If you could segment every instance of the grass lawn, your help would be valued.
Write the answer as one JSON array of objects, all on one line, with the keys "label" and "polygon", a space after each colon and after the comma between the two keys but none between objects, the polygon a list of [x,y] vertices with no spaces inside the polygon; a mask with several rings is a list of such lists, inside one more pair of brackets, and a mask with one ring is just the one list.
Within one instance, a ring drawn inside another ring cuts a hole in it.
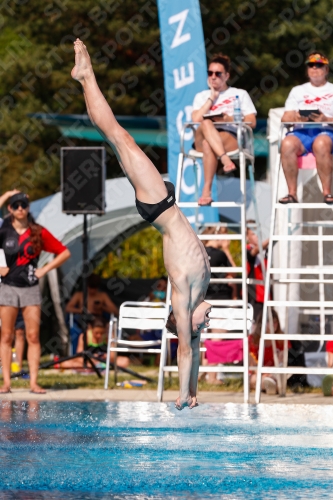
[{"label": "grass lawn", "polygon": [[[103,389],[104,385],[104,374],[101,380],[93,373],[76,373],[69,370],[58,370],[50,369],[48,370],[40,370],[38,381],[40,385],[46,389],[60,390],[73,389]],[[242,378],[229,378],[224,381],[223,385],[218,385],[210,384],[205,381],[199,381],[198,387],[200,391],[224,391],[241,392],[243,389],[243,382]],[[145,384],[143,388],[156,390],[158,378],[158,367],[152,366],[144,366],[130,365],[129,368],[135,372],[145,375],[154,380],[154,382]],[[171,377],[165,376],[165,390],[178,390],[178,375],[174,372]],[[12,379],[12,388],[29,388],[29,380],[20,378],[16,379]],[[118,382],[135,379],[135,377],[125,373],[118,372]],[[322,393],[321,388],[316,388],[311,387],[302,389],[302,392],[309,393]],[[123,387],[115,386],[113,372],[111,370],[109,380],[109,388],[116,389]],[[133,388],[141,391],[141,387]],[[42,361],[48,361],[48,359],[43,359]],[[24,369],[28,368],[25,364]],[[289,388],[286,391],[291,392]]]}]

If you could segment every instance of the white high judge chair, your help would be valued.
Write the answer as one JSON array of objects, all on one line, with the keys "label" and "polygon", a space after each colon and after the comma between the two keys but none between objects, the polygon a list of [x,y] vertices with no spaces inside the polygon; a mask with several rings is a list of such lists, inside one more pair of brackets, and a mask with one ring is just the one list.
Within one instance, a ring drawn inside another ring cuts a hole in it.
[{"label": "white high judge chair", "polygon": [[[212,319],[211,324],[218,324],[217,329],[228,331],[215,334],[211,334],[206,332],[202,334],[202,339],[213,338],[216,334],[218,339],[243,339],[244,366],[230,369],[225,367],[200,367],[200,372],[244,372],[244,401],[249,402],[248,357],[248,335],[253,316],[252,307],[248,306],[247,299],[247,285],[249,281],[247,277],[246,228],[246,164],[247,162],[252,192],[254,193],[254,144],[252,128],[246,123],[232,123],[237,126],[237,135],[238,149],[227,153],[230,158],[239,160],[240,182],[241,197],[239,201],[215,201],[209,206],[219,208],[238,208],[240,212],[239,223],[231,224],[232,227],[238,229],[239,233],[209,235],[205,234],[198,234],[199,240],[237,240],[241,242],[241,267],[212,267],[211,272],[215,274],[225,274],[234,273],[241,274],[239,278],[212,278],[210,283],[240,283],[242,287],[242,298],[238,300],[209,301],[214,307],[210,315]],[[190,122],[184,124],[181,136],[181,152],[178,165],[176,189],[176,195],[177,205],[181,208],[196,208],[195,227],[199,233],[199,207],[198,202],[182,202],[180,199],[181,185],[184,172],[184,162],[188,159],[192,160],[196,181],[196,193],[198,199],[198,183],[197,174],[199,166],[197,161],[203,157],[203,153],[191,149],[187,152],[185,146],[185,138],[190,130],[194,133],[199,123]],[[162,401],[164,384],[164,373],[179,370],[174,366],[166,366],[167,342],[175,336],[167,332],[162,339],[162,348],[159,378],[158,395],[158,400]],[[260,253],[263,257],[262,242],[258,212],[255,196],[253,196],[253,200],[255,211],[256,227],[253,229],[258,231]],[[170,305],[170,298],[171,290],[170,283],[168,283],[167,304]],[[235,326],[242,331],[233,331]],[[221,315],[215,317],[215,313]]]},{"label": "white high judge chair", "polygon": [[[326,340],[333,340],[333,335],[325,334],[325,318],[333,313],[333,301],[325,298],[325,285],[333,284],[333,280],[324,277],[333,275],[333,261],[325,265],[325,257],[324,242],[333,242],[333,207],[321,202],[303,202],[306,184],[312,176],[317,176],[315,159],[312,153],[298,159],[299,172],[298,195],[300,203],[283,205],[278,202],[279,198],[288,192],[284,177],[281,173],[281,143],[286,133],[295,123],[282,123],[279,130],[278,149],[273,175],[273,199],[270,229],[270,242],[267,263],[262,328],[259,350],[256,391],[256,402],[260,403],[261,389],[261,376],[263,372],[277,374],[278,388],[280,395],[286,395],[286,375],[291,374],[333,374],[333,368],[288,366],[288,340],[307,341],[320,341],[321,347]],[[320,334],[297,333],[300,313],[307,315],[318,315],[320,319]],[[282,320],[286,334],[266,333],[266,321],[270,322],[270,331],[273,332],[272,318],[270,312],[272,307],[276,308]],[[272,341],[275,367],[263,367],[265,339]],[[302,284],[318,285],[317,300],[302,300]],[[283,366],[279,366],[276,350],[275,340],[284,340]],[[303,254],[303,242],[313,242],[310,257]],[[302,123],[302,127],[323,127],[328,124],[312,123]],[[318,186],[311,185],[311,191],[322,198]],[[272,283],[274,284],[274,300],[269,299],[269,290]],[[301,267],[304,260],[318,262]],[[280,246],[273,249],[275,241]],[[278,112],[282,116],[283,108]],[[322,215],[321,219],[316,215]]]},{"label": "white high judge chair", "polygon": [[109,334],[107,354],[107,361],[105,385],[106,390],[108,386],[108,378],[110,358],[110,353],[115,352],[114,367],[115,384],[117,381],[117,353],[134,353],[159,354],[161,351],[161,340],[149,341],[142,340],[142,341],[127,340],[123,339],[123,330],[147,331],[150,330],[161,330],[163,334],[167,317],[167,308],[165,303],[159,302],[138,302],[129,301],[122,303],[119,310],[118,329],[117,336],[113,337],[109,329]]}]

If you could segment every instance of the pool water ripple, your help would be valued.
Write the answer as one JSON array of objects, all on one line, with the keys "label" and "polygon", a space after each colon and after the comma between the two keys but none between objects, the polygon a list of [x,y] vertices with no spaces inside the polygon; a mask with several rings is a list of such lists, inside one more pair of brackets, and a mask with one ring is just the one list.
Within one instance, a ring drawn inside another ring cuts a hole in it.
[{"label": "pool water ripple", "polygon": [[272,499],[333,498],[333,407],[301,405],[263,405],[253,406],[230,404],[203,405],[193,410],[176,411],[171,404],[90,402],[84,403],[42,402],[16,402],[2,401],[0,407],[0,499],[41,498],[91,499],[96,498],[143,500],[164,498],[177,499],[181,498]]}]

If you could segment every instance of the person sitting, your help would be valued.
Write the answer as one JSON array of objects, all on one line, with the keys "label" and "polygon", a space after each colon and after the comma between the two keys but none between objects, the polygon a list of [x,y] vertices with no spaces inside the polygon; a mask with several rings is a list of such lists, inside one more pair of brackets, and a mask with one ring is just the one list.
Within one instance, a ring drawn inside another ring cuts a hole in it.
[{"label": "person sitting", "polygon": [[[203,241],[208,256],[211,267],[237,267],[230,252],[230,240],[222,240],[213,239]],[[235,284],[227,283],[211,283],[208,288],[206,295],[206,299],[211,300],[237,300],[237,288]],[[210,234],[214,235],[221,234],[226,234],[227,231],[225,227],[218,227],[209,227],[204,230],[202,234]],[[211,278],[233,278],[235,274],[229,273],[212,273]]]},{"label": "person sitting", "polygon": [[[101,278],[97,275],[93,274],[89,276],[87,283],[87,305],[88,313],[97,316],[102,316],[104,312],[118,316],[118,308],[109,297],[106,293],[100,290]],[[65,307],[67,313],[82,314],[83,310],[83,291],[76,291]]]},{"label": "person sitting", "polygon": [[144,300],[148,302],[164,302],[166,301],[166,297],[167,285],[168,281],[166,277],[162,275],[157,281],[152,287],[152,288],[149,294]]},{"label": "person sitting", "polygon": [[[102,317],[95,317],[88,322],[87,333],[87,351],[94,355],[99,357],[101,362],[106,361],[108,335],[107,328],[108,324]],[[84,360],[82,356],[71,360],[64,361],[54,366],[62,368],[79,369],[84,368]],[[122,356],[117,356],[117,366],[125,368],[129,366],[129,361],[128,357]],[[78,340],[77,354],[84,351],[84,334],[81,333]],[[110,362],[114,364],[115,356],[114,352],[110,352]],[[97,360],[93,361],[97,366],[101,367]]]},{"label": "person sitting", "polygon": [[[260,255],[259,241],[257,233],[250,228],[256,222],[253,220],[247,220],[246,238],[247,240],[247,274],[249,278],[264,282],[264,278],[262,270],[262,265]],[[248,302],[253,306],[254,320],[256,321],[259,315],[262,314],[263,308],[265,288],[263,284],[256,283],[253,285],[248,285]],[[266,268],[267,264],[267,260],[266,256],[269,243],[269,239],[267,239],[262,242],[262,246],[264,253],[264,267]]]},{"label": "person sitting", "polygon": [[[108,294],[99,289],[101,281],[100,276],[93,274],[88,277],[87,284],[87,305],[88,313],[97,317],[104,317],[105,319],[109,319],[111,313],[118,317],[118,308],[109,297]],[[82,330],[82,320],[81,316],[83,311],[83,291],[76,291],[67,304],[65,310],[68,313],[74,314],[73,323],[70,329],[70,335],[73,349],[73,353],[77,352],[78,338]]]},{"label": "person sitting", "polygon": [[[227,86],[227,82],[230,76],[230,58],[220,53],[212,57],[208,70],[208,89],[196,94],[193,104],[192,121],[201,123],[195,132],[195,149],[203,153],[204,185],[202,194],[198,201],[199,205],[210,205],[212,201],[211,192],[212,182],[217,169],[218,159],[222,162],[224,172],[228,173],[235,170],[235,166],[226,153],[238,149],[237,136],[237,126],[229,123],[234,121],[234,105],[237,95],[239,98],[240,108],[243,116],[242,121],[250,123],[253,129],[256,125],[256,110],[249,95],[245,90]],[[217,128],[213,125],[216,121],[220,122]],[[209,119],[204,118],[209,115]]]},{"label": "person sitting", "polygon": [[[297,158],[312,152],[315,158],[318,174],[321,181],[325,203],[333,205],[333,197],[331,193],[332,169],[333,126],[315,127],[302,127],[302,125],[295,125],[292,131],[288,132],[281,145],[281,161],[288,188],[288,194],[278,201],[283,204],[297,203],[297,189],[298,165]],[[281,122],[296,122],[303,123],[314,122],[318,123],[333,122],[333,84],[327,81],[329,70],[329,60],[322,52],[312,52],[305,61],[309,82],[297,86],[292,89],[285,103],[285,111],[282,117]]]},{"label": "person sitting", "polygon": [[[161,276],[154,284],[151,288],[151,290],[148,295],[144,300],[144,302],[166,302],[166,296],[168,280],[165,276]],[[133,334],[129,336],[129,340],[140,341],[154,341],[158,342],[161,341],[162,337],[163,330],[159,329],[155,329],[151,330],[138,330]],[[176,355],[178,342],[176,339],[171,339],[171,356],[172,358]],[[158,366],[160,359],[160,354],[155,355],[155,365]],[[131,361],[134,361],[133,357]]]},{"label": "person sitting", "polygon": [[[230,252],[230,240],[221,240],[213,239],[203,241],[209,260],[211,267],[229,267],[227,268],[237,267]],[[207,350],[206,354],[202,361],[203,366],[212,366],[223,362],[220,360],[225,358],[225,353],[229,346],[228,341],[217,339],[205,340],[205,346]],[[210,283],[205,298],[207,300],[237,300],[237,287],[235,283]],[[222,226],[210,226],[205,229],[202,234],[214,235],[227,233],[227,229]],[[210,372],[201,376],[209,383],[218,385],[223,383],[217,377],[217,372]],[[233,278],[235,274],[229,273],[212,273],[211,277],[220,279],[229,278]],[[212,333],[222,333],[221,329],[208,329]],[[214,358],[214,362],[209,362],[209,357]]]},{"label": "person sitting", "polygon": [[[249,337],[249,354],[250,358],[249,362],[250,370],[250,388],[255,389],[257,377],[256,372],[251,371],[251,366],[257,366],[259,351],[259,344],[261,335],[262,323],[262,312],[258,317],[254,331]],[[268,394],[273,395],[277,393],[277,381],[274,374],[262,373],[262,389]],[[272,342],[271,340],[265,340],[264,359],[263,366],[274,366],[274,358]],[[273,328],[275,333],[283,333],[281,329],[279,318],[277,312],[272,309]],[[284,340],[275,340],[279,365],[283,360]],[[270,332],[269,320],[267,320],[266,327],[266,333]],[[291,349],[291,344],[288,340],[288,349]]]}]

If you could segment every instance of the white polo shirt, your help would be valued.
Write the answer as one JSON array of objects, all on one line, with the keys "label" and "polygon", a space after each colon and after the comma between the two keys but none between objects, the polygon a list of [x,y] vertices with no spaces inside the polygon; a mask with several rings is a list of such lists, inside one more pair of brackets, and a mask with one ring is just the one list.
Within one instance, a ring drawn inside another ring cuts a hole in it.
[{"label": "white polo shirt", "polygon": [[[229,86],[225,91],[220,92],[218,97],[211,106],[207,114],[219,114],[224,113],[232,117],[234,113],[234,103],[236,96],[239,96],[240,106],[243,117],[249,114],[258,114],[251,99],[247,91]],[[200,109],[206,101],[210,98],[211,90],[209,89],[196,94],[193,103],[193,111]]]},{"label": "white polo shirt", "polygon": [[333,118],[333,84],[327,81],[325,85],[317,87],[308,82],[306,83],[292,88],[286,101],[285,106],[285,111],[297,111],[301,109],[319,109],[325,116]]}]

